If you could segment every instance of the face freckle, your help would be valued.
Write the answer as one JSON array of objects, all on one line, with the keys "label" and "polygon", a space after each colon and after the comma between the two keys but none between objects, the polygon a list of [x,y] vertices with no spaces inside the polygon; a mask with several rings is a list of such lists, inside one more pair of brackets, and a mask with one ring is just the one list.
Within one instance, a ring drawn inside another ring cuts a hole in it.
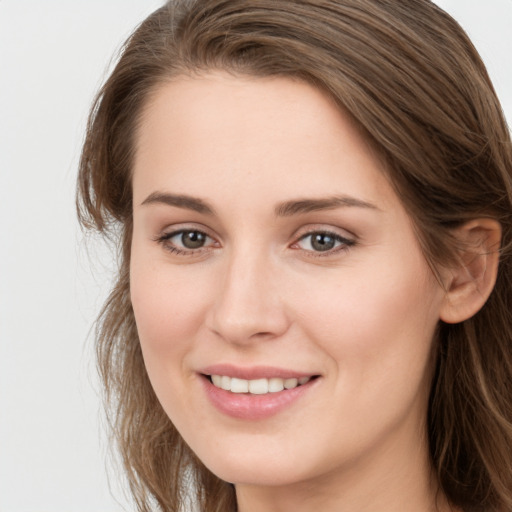
[{"label": "face freckle", "polygon": [[[187,443],[211,471],[227,481],[242,485],[289,485],[350,475],[357,468],[389,465],[391,472],[410,464],[411,453],[427,458],[424,436],[432,343],[444,294],[423,257],[409,217],[385,177],[380,162],[348,118],[319,91],[305,83],[283,78],[236,77],[219,72],[193,78],[181,77],[158,87],[144,110],[138,136],[133,178],[134,222],[130,272],[131,296],[146,368],[159,401]],[[216,372],[234,387],[258,380],[253,393],[222,390],[210,381]],[[265,393],[265,386],[281,386],[281,381],[291,388]]]}]

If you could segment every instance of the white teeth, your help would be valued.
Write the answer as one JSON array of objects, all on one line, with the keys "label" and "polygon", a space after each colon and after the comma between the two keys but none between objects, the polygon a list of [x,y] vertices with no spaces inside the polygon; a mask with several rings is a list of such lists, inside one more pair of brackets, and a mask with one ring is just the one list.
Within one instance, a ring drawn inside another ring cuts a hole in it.
[{"label": "white teeth", "polygon": [[231,389],[231,378],[227,376],[222,376],[221,379],[221,388],[228,391]]},{"label": "white teeth", "polygon": [[284,382],[284,387],[287,389],[292,389],[298,386],[298,379],[296,378],[289,378],[291,379],[286,379]]},{"label": "white teeth", "polygon": [[279,392],[285,389],[292,389],[300,385],[306,384],[312,377],[291,378],[287,379],[278,378],[246,380],[227,376],[211,375],[212,382],[216,387],[236,393],[265,394]]},{"label": "white teeth", "polygon": [[283,390],[284,388],[284,384],[283,379],[277,378],[270,378],[268,382],[268,391],[271,392],[279,392]]},{"label": "white teeth", "polygon": [[231,385],[230,390],[234,393],[247,393],[249,390],[249,381],[243,379],[233,378],[231,380]]},{"label": "white teeth", "polygon": [[252,380],[248,381],[249,391],[252,394],[264,394],[268,393],[269,388],[268,383],[268,379],[262,378],[263,379]]}]

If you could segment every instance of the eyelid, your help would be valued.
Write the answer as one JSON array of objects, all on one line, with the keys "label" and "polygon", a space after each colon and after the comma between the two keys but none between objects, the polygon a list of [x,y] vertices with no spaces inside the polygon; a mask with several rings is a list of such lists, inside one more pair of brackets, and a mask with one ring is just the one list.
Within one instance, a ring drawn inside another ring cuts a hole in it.
[{"label": "eyelid", "polygon": [[[160,237],[162,239],[166,240],[170,240],[176,237],[185,233],[197,233],[204,236],[205,238],[213,241],[214,239],[206,233],[202,231],[195,229],[181,229],[179,230],[173,231],[165,234]],[[193,250],[191,249],[186,249],[189,250]]]},{"label": "eyelid", "polygon": [[[342,251],[345,251],[357,244],[357,236],[345,229],[329,225],[322,224],[303,226],[297,230],[293,236],[293,242],[288,246],[295,250],[299,250],[313,257],[332,256]],[[157,235],[152,239],[165,249],[174,254],[196,256],[203,254],[221,246],[217,236],[211,234],[211,230],[202,225],[185,223],[166,227]],[[200,233],[209,239],[211,242],[206,242],[204,246],[193,248],[182,247],[170,242],[172,238],[185,232],[195,232]],[[316,234],[320,234],[332,237],[336,243],[333,248],[322,251],[316,251],[313,249],[306,249],[299,246],[299,242]]]},{"label": "eyelid", "polygon": [[356,234],[350,231],[345,228],[342,228],[328,224],[309,224],[300,228],[294,233],[293,238],[297,241],[302,238],[308,235],[316,233],[322,233],[329,234],[334,236],[339,237],[345,240],[355,241],[359,238]]},{"label": "eyelid", "polygon": [[[335,255],[341,252],[346,251],[357,244],[357,237],[352,233],[344,229],[323,225],[309,225],[301,228],[294,236],[294,241],[290,247],[296,250],[299,250],[312,257],[326,257]],[[305,249],[298,246],[299,242],[316,234],[321,234],[329,236],[335,239],[338,244],[331,249],[323,251],[316,251],[312,249]]]},{"label": "eyelid", "polygon": [[169,237],[185,231],[194,231],[199,232],[215,240],[218,240],[218,236],[212,232],[212,230],[206,226],[200,223],[192,222],[188,223],[180,223],[168,225],[165,227],[159,230],[158,234],[155,235],[154,240],[159,239],[165,237]]},{"label": "eyelid", "polygon": [[[185,256],[198,256],[210,251],[214,248],[215,244],[219,244],[217,237],[211,234],[209,229],[201,225],[195,224],[178,224],[169,226],[163,229],[159,234],[152,238],[152,240],[158,243],[166,250],[172,253]],[[179,246],[170,242],[171,239],[185,232],[195,232],[200,233],[212,241],[206,245],[193,249]]]}]

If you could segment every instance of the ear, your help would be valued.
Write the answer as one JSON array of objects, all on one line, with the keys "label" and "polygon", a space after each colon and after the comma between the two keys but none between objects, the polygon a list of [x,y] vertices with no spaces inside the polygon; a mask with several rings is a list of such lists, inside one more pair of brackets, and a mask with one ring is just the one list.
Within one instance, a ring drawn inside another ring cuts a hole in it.
[{"label": "ear", "polygon": [[453,267],[447,268],[446,293],[440,312],[440,319],[447,323],[457,323],[468,319],[478,312],[486,302],[494,287],[497,275],[499,259],[499,250],[501,239],[501,226],[497,220],[486,218],[472,220],[455,230],[453,234],[459,240],[461,248],[459,262]]}]

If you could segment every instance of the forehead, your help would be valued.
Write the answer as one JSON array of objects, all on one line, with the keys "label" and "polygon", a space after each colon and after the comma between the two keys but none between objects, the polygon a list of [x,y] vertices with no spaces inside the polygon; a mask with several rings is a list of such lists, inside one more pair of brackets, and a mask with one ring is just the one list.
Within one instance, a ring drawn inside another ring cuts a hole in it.
[{"label": "forehead", "polygon": [[363,200],[378,196],[384,186],[389,188],[378,158],[349,116],[343,113],[326,94],[306,83],[288,78],[255,78],[218,72],[198,77],[180,77],[160,85],[152,94],[143,112],[137,135],[134,169],[134,191],[136,203],[156,190],[167,189],[175,193],[185,193],[200,196],[235,190],[242,196],[244,191],[267,193],[270,189],[293,195],[357,194]]}]

